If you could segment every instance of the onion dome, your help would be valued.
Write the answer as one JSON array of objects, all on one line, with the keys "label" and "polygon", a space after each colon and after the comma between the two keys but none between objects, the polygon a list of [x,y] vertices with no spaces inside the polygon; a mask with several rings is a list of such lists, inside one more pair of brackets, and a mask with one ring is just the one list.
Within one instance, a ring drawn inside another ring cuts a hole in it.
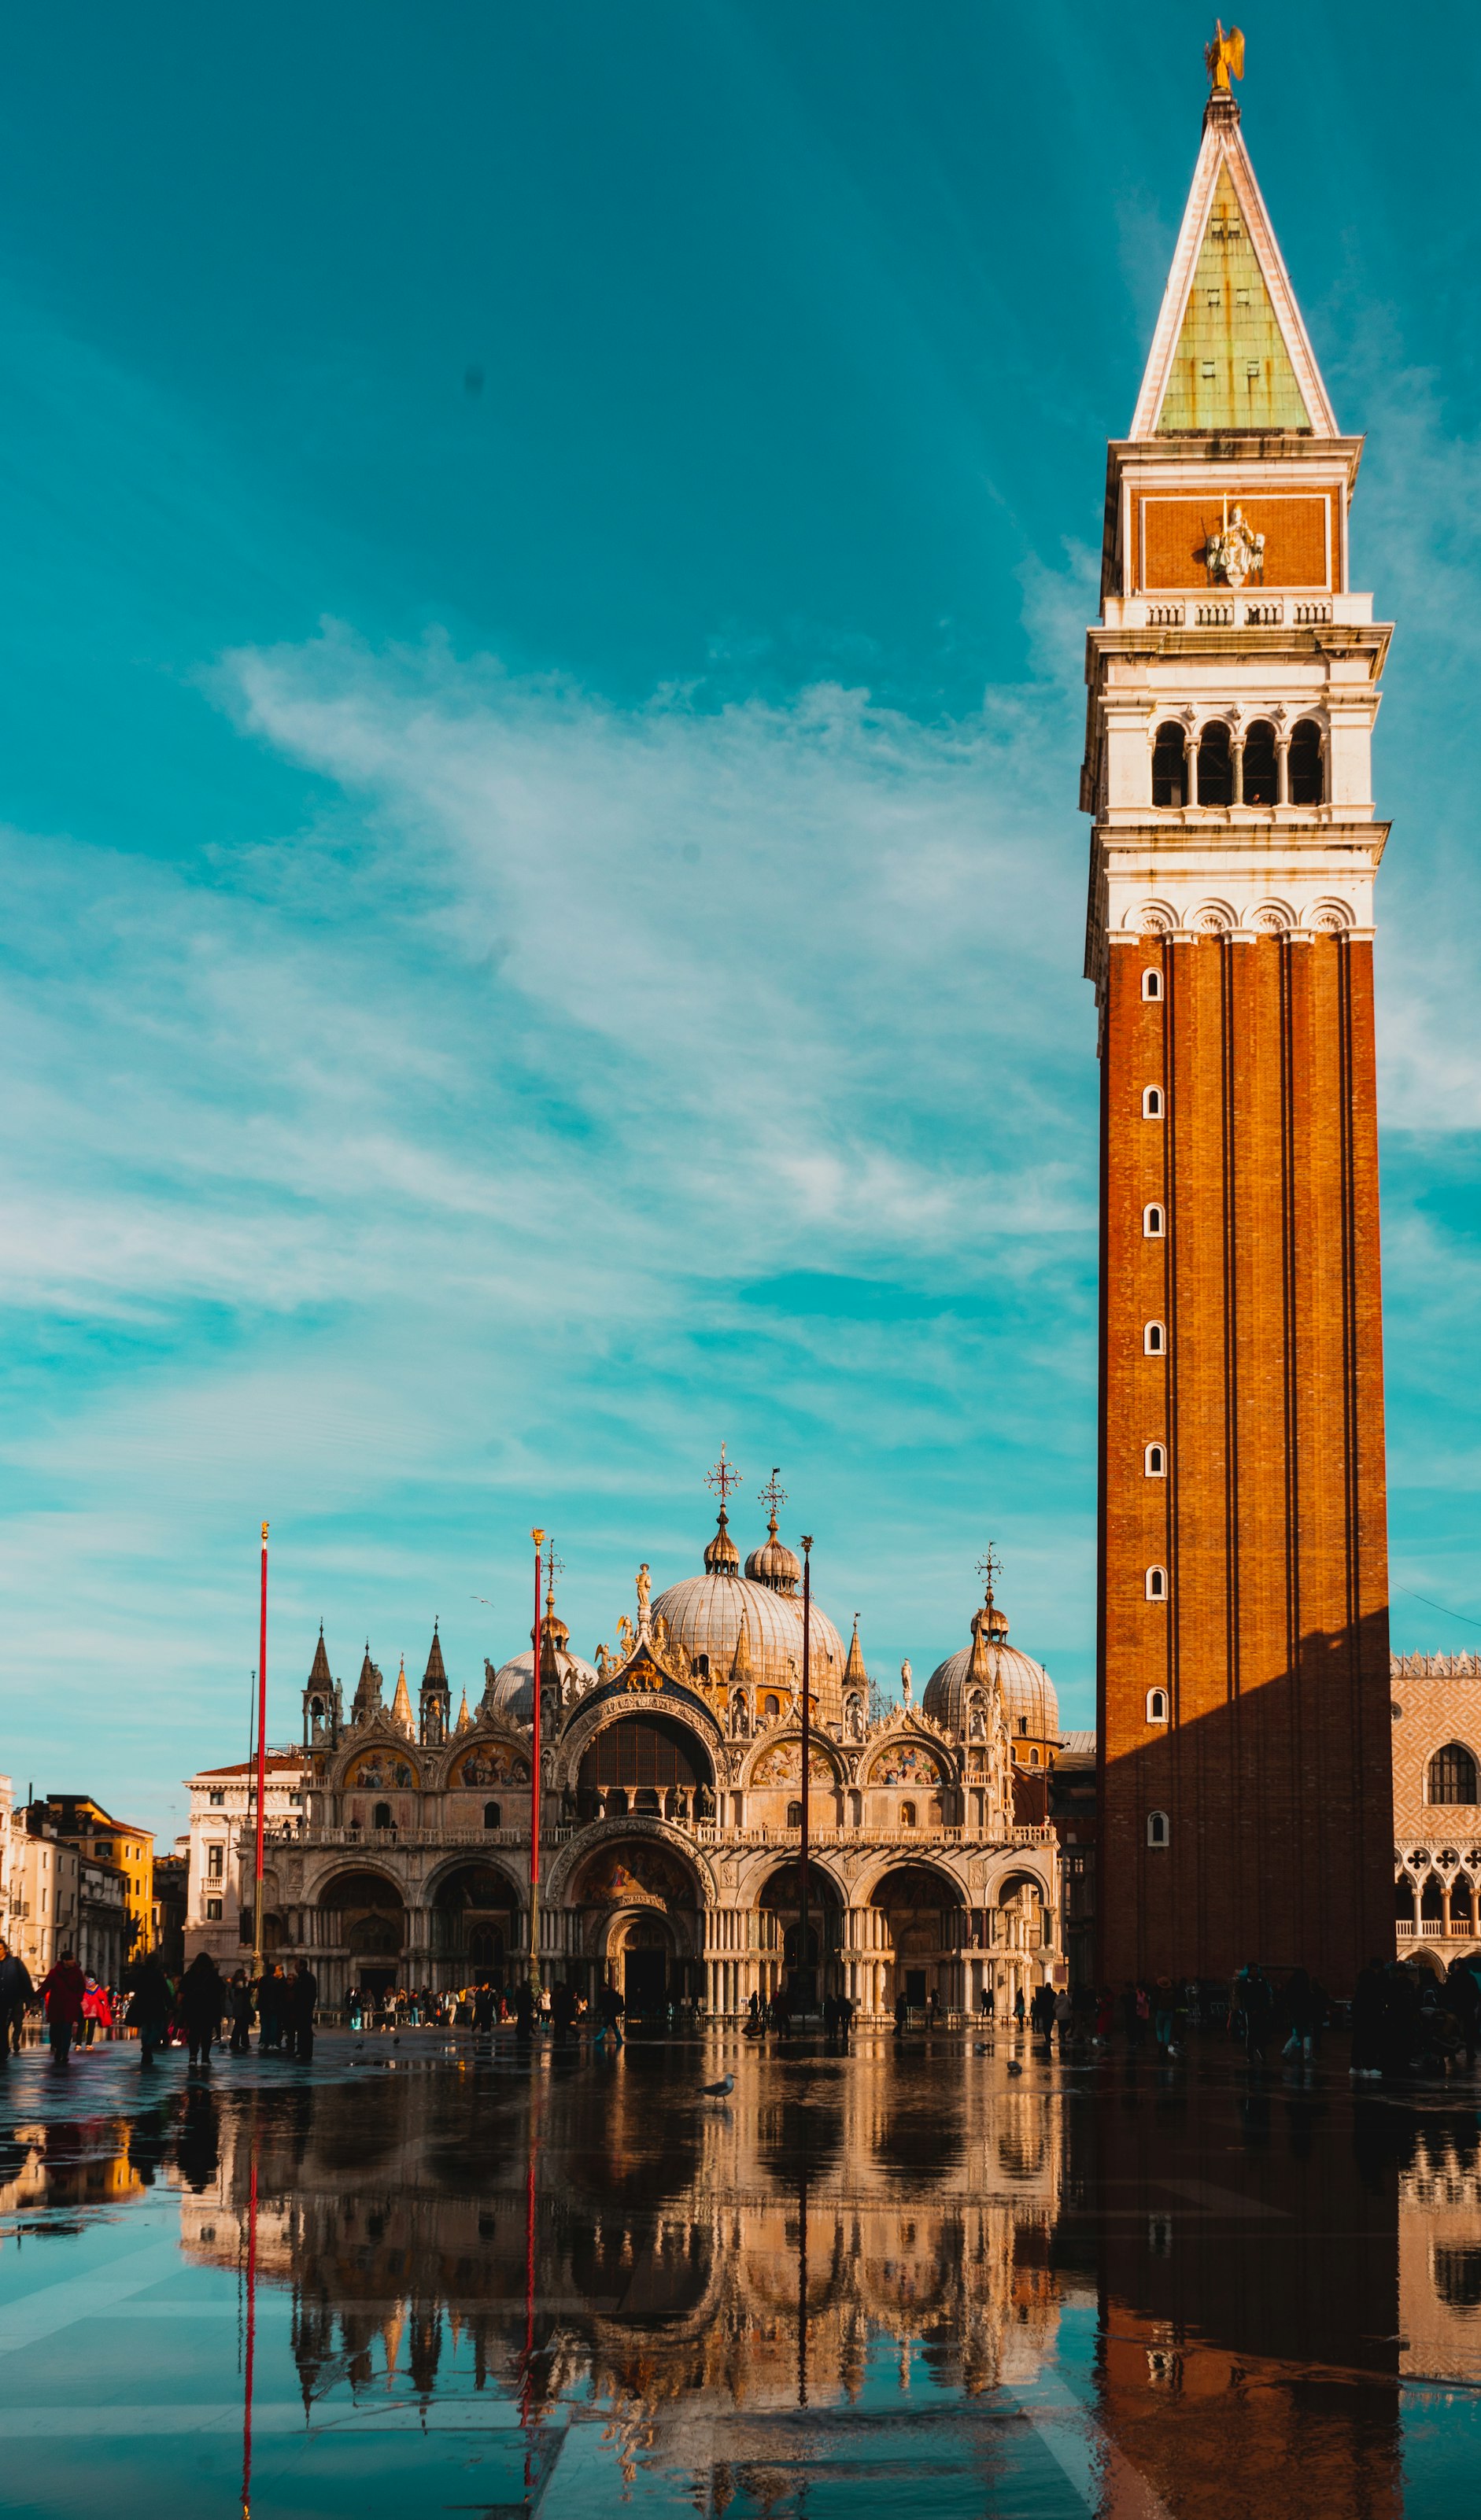
[{"label": "onion dome", "polygon": [[767,1542],[747,1556],[744,1569],[746,1578],[785,1596],[793,1596],[801,1575],[800,1562],[794,1553],[779,1540],[777,1515],[773,1510],[769,1521]]},{"label": "onion dome", "polygon": [[[668,1634],[671,1667],[692,1673],[699,1685],[729,1682],[754,1690],[757,1712],[764,1716],[766,1694],[774,1693],[783,1712],[801,1686],[803,1602],[793,1590],[709,1562],[720,1535],[718,1531],[705,1553],[706,1573],[681,1580],[652,1600],[653,1626],[662,1617]],[[845,1646],[837,1629],[814,1600],[811,1606],[809,1681],[820,1724],[841,1726]],[[797,1575],[797,1559],[777,1543],[777,1556]],[[747,1562],[751,1568],[769,1552],[771,1542]]]},{"label": "onion dome", "polygon": [[726,1510],[722,1505],[718,1517],[716,1532],[704,1550],[703,1561],[706,1572],[739,1575],[740,1562],[738,1548],[730,1535]]},{"label": "onion dome", "polygon": [[990,1598],[972,1620],[972,1644],[948,1658],[932,1674],[923,1691],[922,1709],[955,1734],[966,1733],[968,1696],[977,1688],[1000,1688],[1010,1736],[1053,1746],[1058,1743],[1059,1722],[1056,1692],[1047,1670],[1008,1642],[1009,1622]]}]

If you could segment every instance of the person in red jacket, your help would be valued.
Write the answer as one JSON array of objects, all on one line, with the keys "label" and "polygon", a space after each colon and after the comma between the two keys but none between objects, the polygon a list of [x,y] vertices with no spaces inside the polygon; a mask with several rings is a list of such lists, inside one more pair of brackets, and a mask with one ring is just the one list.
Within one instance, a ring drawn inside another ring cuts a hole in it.
[{"label": "person in red jacket", "polygon": [[67,2068],[70,2048],[82,2018],[87,1979],[70,1951],[66,1951],[36,1990],[45,2007],[54,2068]]}]

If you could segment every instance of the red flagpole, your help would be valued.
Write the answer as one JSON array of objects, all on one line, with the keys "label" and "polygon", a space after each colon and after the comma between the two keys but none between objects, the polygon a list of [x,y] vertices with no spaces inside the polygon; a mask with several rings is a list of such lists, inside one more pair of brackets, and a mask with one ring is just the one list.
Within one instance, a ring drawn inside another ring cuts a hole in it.
[{"label": "red flagpole", "polygon": [[799,1958],[801,1974],[802,2007],[805,2013],[811,1983],[811,1970],[808,1953],[810,1770],[810,1567],[811,1535],[803,1535],[803,1608],[801,1759],[802,1770],[799,1864]]},{"label": "red flagpole", "polygon": [[261,1525],[260,1608],[259,1633],[255,1868],[253,1958],[254,1975],[260,1976],[263,1957],[263,1893],[264,1860],[266,1682],[268,1573],[268,1522],[264,1520]]},{"label": "red flagpole", "polygon": [[541,1801],[541,1767],[542,1550],[545,1534],[538,1528],[531,1535],[534,1545],[534,1607],[532,1721],[531,1836],[529,1978],[532,1991],[538,2000],[541,1984],[539,1911]]}]

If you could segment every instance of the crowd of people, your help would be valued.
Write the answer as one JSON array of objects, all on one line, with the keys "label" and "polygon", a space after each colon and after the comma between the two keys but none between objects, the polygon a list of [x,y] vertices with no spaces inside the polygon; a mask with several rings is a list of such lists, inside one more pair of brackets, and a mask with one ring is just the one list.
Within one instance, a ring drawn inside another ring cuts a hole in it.
[{"label": "crowd of people", "polygon": [[[22,1958],[0,1941],[0,2066],[23,2046],[27,2014],[41,2013],[54,2066],[65,2070],[74,2048],[132,2033],[145,2070],[167,2046],[184,2045],[193,2070],[208,2070],[217,2045],[239,2057],[250,2053],[255,2024],[257,2053],[308,2061],[314,2053],[318,1984],[304,1958],[289,1971],[276,1959],[225,1975],[203,1952],[174,1978],[154,1955],[132,1963],[121,1987],[103,1986],[67,1951],[36,1985]],[[1018,1988],[1006,2016],[1014,2034],[1064,2047],[1109,2048],[1119,2032],[1130,2056],[1148,2045],[1163,2061],[1179,2059],[1193,2029],[1221,2032],[1240,2044],[1251,2066],[1312,2064],[1342,2010],[1304,1966],[1275,1972],[1250,1960],[1227,1987],[1164,1976],[1128,1982],[1120,1989],[1041,1985],[1028,2000]],[[1346,2011],[1351,2037],[1351,2074],[1357,2079],[1439,2074],[1475,2062],[1481,2039],[1481,1955],[1453,1961],[1442,1979],[1396,1960],[1366,1964]],[[624,2001],[616,1987],[602,1986],[593,2006],[564,1981],[536,1990],[524,1976],[495,1987],[489,1977],[457,1991],[351,1988],[345,2002],[346,2020],[355,2033],[465,2027],[483,2040],[510,2023],[520,2041],[548,2029],[561,2043],[589,2027],[597,2046],[623,2044]],[[745,2026],[748,2037],[789,2033],[796,2014],[784,1988],[765,2001],[752,1994]],[[825,2036],[847,2045],[856,2008],[847,1997],[829,1996],[822,2006]],[[934,1993],[915,2008],[902,1994],[895,2007],[895,2037],[903,2040],[917,2012],[929,2030],[943,2021]],[[996,1993],[988,1986],[980,1997],[983,2022],[996,2022]]]},{"label": "crowd of people", "polygon": [[39,1983],[33,1983],[24,1961],[0,1941],[0,2064],[22,2048],[27,2013],[41,2013],[54,2067],[66,2070],[74,2048],[131,2032],[138,2040],[141,2067],[152,2070],[157,2051],[176,2044],[188,2048],[191,2069],[209,2069],[213,2049],[224,2041],[234,2055],[249,2053],[251,2027],[258,2024],[258,2053],[277,2053],[305,2061],[312,2056],[318,1991],[313,1973],[301,1959],[290,1975],[274,1960],[255,1975],[244,1965],[226,1980],[210,1956],[201,1953],[178,1976],[169,1975],[156,1955],[145,1956],[126,1969],[121,1988],[102,1988],[66,1950]]}]

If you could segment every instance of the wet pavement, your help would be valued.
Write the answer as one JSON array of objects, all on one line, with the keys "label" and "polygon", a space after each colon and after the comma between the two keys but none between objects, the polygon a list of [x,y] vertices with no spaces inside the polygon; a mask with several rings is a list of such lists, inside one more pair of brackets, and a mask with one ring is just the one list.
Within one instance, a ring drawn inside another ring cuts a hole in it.
[{"label": "wet pavement", "polygon": [[[954,2515],[1414,2515],[1471,2509],[1481,2450],[1481,2082],[1352,2092],[1338,2048],[1311,2072],[1252,2076],[1212,2037],[1173,2068],[943,2036],[914,2045],[702,2040],[474,2055],[466,2037],[321,2038],[314,2064],[226,2059],[193,2082],[177,2050],[146,2078],[130,2046],[84,2052],[64,2079],[31,2050],[0,2082],[0,2501],[8,2514],[313,2514],[694,2512],[861,2519],[901,2505]],[[698,2087],[730,2070],[736,2091],[717,2104]]]}]

